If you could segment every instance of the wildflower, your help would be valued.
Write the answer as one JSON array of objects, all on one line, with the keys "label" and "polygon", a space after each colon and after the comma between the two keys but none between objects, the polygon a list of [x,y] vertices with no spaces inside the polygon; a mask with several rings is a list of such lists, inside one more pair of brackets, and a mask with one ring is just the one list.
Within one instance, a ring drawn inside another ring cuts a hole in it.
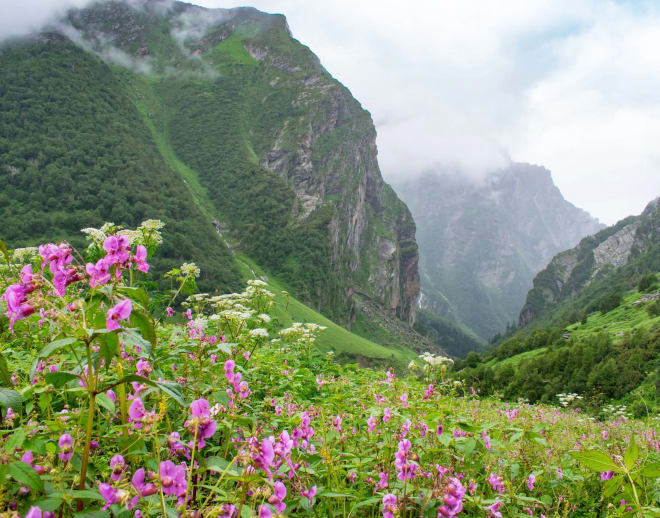
[{"label": "wildflower", "polygon": [[102,508],[102,510],[105,510],[115,503],[119,501],[119,493],[114,487],[107,483],[99,483],[99,492],[105,500],[105,504]]},{"label": "wildflower", "polygon": [[272,504],[279,513],[283,513],[286,507],[283,501],[286,496],[287,492],[286,487],[282,482],[276,481],[273,486],[273,494],[269,498],[269,503]]},{"label": "wildflower", "polygon": [[402,404],[402,407],[407,409],[408,395],[407,393],[403,393],[399,398]]},{"label": "wildflower", "polygon": [[141,271],[145,273],[149,271],[149,266],[146,261],[147,255],[147,251],[146,247],[142,245],[138,245],[135,254],[133,258],[133,262],[135,262],[139,271]]},{"label": "wildflower", "polygon": [[419,469],[417,465],[408,462],[409,457],[409,452],[411,445],[410,440],[404,439],[398,443],[398,450],[395,454],[395,465],[397,469],[397,478],[402,481],[409,480],[415,478],[415,472]]},{"label": "wildflower", "polygon": [[127,319],[130,315],[132,310],[132,303],[130,299],[125,299],[107,311],[106,328],[109,330],[115,330],[120,328],[119,321]]},{"label": "wildflower", "polygon": [[160,477],[163,493],[167,495],[174,495],[178,497],[185,495],[187,487],[186,471],[183,465],[176,465],[172,462],[167,460],[160,463]]},{"label": "wildflower", "polygon": [[372,431],[376,428],[377,424],[377,422],[376,417],[372,415],[367,419],[368,431]]},{"label": "wildflower", "polygon": [[55,514],[50,511],[42,511],[38,506],[32,506],[29,510],[25,517],[26,518],[54,518]]},{"label": "wildflower", "polygon": [[390,419],[391,421],[391,412],[389,407],[386,407],[383,412],[383,422],[388,422]]},{"label": "wildflower", "polygon": [[86,271],[90,278],[90,286],[93,288],[99,285],[106,284],[110,279],[109,268],[110,266],[104,258],[100,258],[96,264],[88,263],[86,266]]},{"label": "wildflower", "polygon": [[13,421],[18,417],[11,407],[8,407],[5,416],[5,421],[9,426],[13,425]]},{"label": "wildflower", "polygon": [[112,472],[111,478],[114,482],[120,480],[126,467],[125,461],[122,455],[116,454],[118,455],[113,456],[110,461],[110,465]]},{"label": "wildflower", "polygon": [[314,498],[316,494],[317,490],[317,486],[315,485],[310,488],[311,489],[300,491],[300,494],[308,499],[310,507],[311,506],[313,506]]},{"label": "wildflower", "polygon": [[148,362],[144,359],[142,358],[140,359],[139,359],[136,365],[137,369],[137,375],[144,377],[148,377],[152,371],[152,369]]},{"label": "wildflower", "polygon": [[488,518],[502,518],[502,513],[499,511],[503,503],[503,502],[498,499],[500,498],[498,498],[495,503],[494,503],[486,509],[489,513]]},{"label": "wildflower", "polygon": [[535,475],[533,473],[529,475],[526,482],[527,484],[528,489],[531,491],[533,491],[534,487],[534,482],[535,484],[536,479]]},{"label": "wildflower", "polygon": [[397,499],[395,495],[391,493],[387,493],[389,494],[384,495],[382,501],[382,512],[383,518],[394,518],[395,514],[398,510]]},{"label": "wildflower", "polygon": [[606,481],[612,479],[613,475],[614,475],[614,471],[606,471],[601,473],[601,480]]},{"label": "wildflower", "polygon": [[166,309],[167,315],[168,317],[172,317],[175,313],[175,312],[171,307],[167,307]]},{"label": "wildflower", "polygon": [[192,434],[197,433],[197,447],[202,448],[206,445],[205,440],[213,436],[217,427],[217,422],[210,417],[210,407],[209,402],[205,399],[200,399],[193,401],[190,405],[192,419],[187,420],[184,424]]},{"label": "wildflower", "polygon": [[145,484],[145,472],[144,468],[139,468],[134,474],[131,480],[131,482],[134,487],[139,494],[144,497],[154,494],[158,491],[157,487],[154,484],[150,483]]},{"label": "wildflower", "polygon": [[133,422],[136,429],[142,428],[142,422],[141,422],[146,414],[146,410],[142,401],[140,397],[135,397],[131,403],[129,407],[129,421]]},{"label": "wildflower", "polygon": [[259,507],[259,511],[258,518],[270,518],[272,517],[272,513],[270,509],[267,505],[260,505]]},{"label": "wildflower", "polygon": [[466,490],[459,480],[456,478],[451,478],[447,487],[445,495],[443,497],[443,504],[438,509],[438,517],[453,517],[459,514],[463,509],[463,498]]},{"label": "wildflower", "polygon": [[500,495],[504,493],[504,488],[502,480],[499,476],[497,476],[493,473],[491,473],[488,478],[488,482],[491,486],[493,490],[497,491]]},{"label": "wildflower", "polygon": [[73,440],[70,434],[66,433],[60,436],[58,443],[60,450],[58,457],[61,461],[66,462],[70,460],[73,455]]}]

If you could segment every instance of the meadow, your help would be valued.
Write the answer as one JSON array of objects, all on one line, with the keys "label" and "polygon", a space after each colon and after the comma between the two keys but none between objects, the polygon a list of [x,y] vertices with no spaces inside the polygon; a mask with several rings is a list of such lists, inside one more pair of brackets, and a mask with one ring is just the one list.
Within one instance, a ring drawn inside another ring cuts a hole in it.
[{"label": "meadow", "polygon": [[[79,252],[66,243],[46,243],[35,249],[0,250],[7,262],[0,271],[0,418],[0,517],[167,517],[380,516],[385,518],[429,516],[540,517],[660,516],[660,442],[657,416],[638,421],[620,411],[601,421],[579,410],[580,399],[564,398],[564,407],[481,398],[477,390],[446,378],[450,360],[428,354],[410,361],[408,372],[366,369],[354,364],[338,365],[330,340],[323,339],[324,325],[292,321],[285,293],[273,293],[262,279],[251,280],[242,293],[212,296],[195,291],[200,268],[187,262],[165,274],[171,290],[157,291],[149,280],[150,262],[162,242],[160,221],[149,220],[133,231],[106,224],[100,229],[85,229],[89,246]],[[297,306],[293,317],[307,314]]]}]

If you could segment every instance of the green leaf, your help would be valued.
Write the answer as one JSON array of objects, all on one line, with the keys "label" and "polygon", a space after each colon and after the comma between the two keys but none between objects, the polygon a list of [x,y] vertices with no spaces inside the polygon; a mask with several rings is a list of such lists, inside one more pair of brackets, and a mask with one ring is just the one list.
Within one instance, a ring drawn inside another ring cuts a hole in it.
[{"label": "green leaf", "polygon": [[[207,469],[215,471],[219,473],[223,473],[227,468],[229,466],[230,462],[223,458],[219,457],[210,457],[205,460]],[[232,466],[232,467],[227,470],[227,474],[235,476],[240,476],[239,472]]]},{"label": "green leaf", "polygon": [[33,467],[26,463],[21,461],[15,461],[8,465],[8,473],[18,482],[29,487],[32,491],[43,491],[43,482]]},{"label": "green leaf", "polygon": [[101,339],[101,345],[100,347],[107,366],[111,364],[113,358],[118,355],[119,351],[119,339],[117,333],[108,333],[103,335]]},{"label": "green leaf", "polygon": [[79,375],[69,372],[63,371],[59,372],[47,373],[44,376],[46,382],[58,388],[75,379],[80,379]]},{"label": "green leaf", "polygon": [[570,452],[570,455],[589,469],[600,472],[609,471],[614,471],[618,473],[622,472],[621,467],[617,466],[609,457],[601,452],[594,450],[589,451],[579,452]]},{"label": "green leaf", "polygon": [[641,472],[642,475],[647,478],[656,478],[660,477],[660,462],[656,462],[645,466],[644,467]]},{"label": "green leaf", "polygon": [[102,407],[113,413],[115,412],[115,404],[106,393],[102,392],[102,393],[97,394],[96,399],[97,404]]},{"label": "green leaf", "polygon": [[629,470],[633,467],[639,456],[639,451],[635,441],[634,436],[633,436],[629,447],[626,451],[624,455],[624,464]]},{"label": "green leaf", "polygon": [[153,358],[153,352],[151,343],[143,338],[135,329],[127,328],[122,331],[122,337],[125,342],[130,345],[134,347],[139,348],[142,354],[146,354],[149,358]]},{"label": "green leaf", "polygon": [[8,439],[4,447],[6,452],[11,453],[16,449],[20,449],[25,441],[25,430],[22,428],[18,428]]},{"label": "green leaf", "polygon": [[69,337],[57,340],[56,340],[45,346],[40,350],[37,356],[34,360],[30,372],[30,379],[34,376],[39,359],[43,358],[48,357],[54,352],[59,349],[69,346],[79,341],[78,338]]},{"label": "green leaf", "polygon": [[120,287],[117,291],[125,295],[132,300],[137,302],[146,310],[148,309],[150,300],[149,301],[149,297],[144,289],[137,287]]},{"label": "green leaf", "polygon": [[17,410],[21,408],[22,403],[22,399],[20,395],[16,391],[6,388],[0,387],[0,406],[7,408],[12,408],[13,410]]},{"label": "green leaf", "polygon": [[5,360],[4,356],[0,355],[0,383],[7,387],[12,385],[11,377],[6,360]]},{"label": "green leaf", "polygon": [[605,483],[603,490],[603,495],[605,498],[609,498],[615,494],[619,489],[623,481],[623,475],[618,475]]},{"label": "green leaf", "polygon": [[88,490],[71,490],[69,494],[75,499],[82,499],[105,500],[98,491],[91,490],[87,489]]},{"label": "green leaf", "polygon": [[318,495],[319,497],[338,498],[352,498],[350,499],[358,498],[354,495],[346,493],[324,492]]},{"label": "green leaf", "polygon": [[53,497],[52,496],[39,500],[30,505],[38,507],[43,511],[49,511],[53,512],[57,510],[61,505],[63,500],[58,497]]},{"label": "green leaf", "polygon": [[360,508],[365,506],[376,505],[380,502],[382,497],[372,497],[357,503],[352,507],[349,513],[349,517],[353,515],[353,512]]},{"label": "green leaf", "polygon": [[126,383],[135,381],[139,383],[143,383],[157,388],[168,395],[182,406],[187,406],[179,387],[175,382],[156,381],[140,376],[133,374],[124,377],[114,383]]},{"label": "green leaf", "polygon": [[11,263],[8,250],[5,244],[1,239],[0,241],[0,251],[4,257],[6,262],[10,267]]},{"label": "green leaf", "polygon": [[154,348],[157,343],[157,338],[153,321],[150,317],[141,312],[133,310],[129,319],[131,327],[137,327],[139,330],[142,337],[149,341]]}]

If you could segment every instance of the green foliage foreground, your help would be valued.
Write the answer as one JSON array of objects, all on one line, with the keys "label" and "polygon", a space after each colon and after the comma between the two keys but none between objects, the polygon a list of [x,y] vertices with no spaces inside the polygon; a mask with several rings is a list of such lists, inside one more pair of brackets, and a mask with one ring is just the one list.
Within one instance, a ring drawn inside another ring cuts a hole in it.
[{"label": "green foliage foreground", "polygon": [[271,317],[273,297],[260,281],[251,281],[244,293],[218,296],[190,295],[185,313],[168,307],[180,294],[193,289],[199,270],[188,263],[172,273],[172,293],[148,295],[141,286],[159,237],[157,224],[119,233],[111,227],[87,232],[92,241],[84,259],[66,244],[12,252],[0,247],[8,265],[0,274],[4,302],[0,314],[0,398],[1,414],[0,507],[6,517],[251,516],[468,516],[659,516],[660,446],[653,421],[614,420],[598,422],[577,411],[525,404],[512,405],[455,394],[456,385],[442,381],[444,360],[426,354],[424,370],[412,363],[412,374],[404,380],[388,373],[334,364],[331,354],[320,355],[313,344],[320,326],[297,324],[282,330]]}]

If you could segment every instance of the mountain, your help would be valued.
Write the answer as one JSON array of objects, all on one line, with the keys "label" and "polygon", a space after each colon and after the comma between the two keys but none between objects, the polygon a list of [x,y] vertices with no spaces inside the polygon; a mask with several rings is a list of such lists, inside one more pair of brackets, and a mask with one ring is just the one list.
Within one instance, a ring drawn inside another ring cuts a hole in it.
[{"label": "mountain", "polygon": [[625,406],[636,418],[655,413],[660,409],[660,248],[660,197],[649,203],[641,215],[628,217],[618,223],[582,240],[576,247],[556,255],[545,269],[537,275],[520,316],[520,327],[499,344],[478,354],[470,353],[464,361],[456,361],[456,375],[485,394],[499,393],[512,400],[523,397],[533,401],[556,402],[559,395],[576,394],[584,399],[579,404],[598,412],[608,402]]},{"label": "mountain", "polygon": [[533,279],[534,287],[528,294],[519,316],[519,327],[563,320],[579,320],[584,315],[592,311],[608,297],[615,297],[623,291],[631,289],[643,275],[655,273],[660,270],[660,198],[656,198],[647,205],[641,215],[628,217],[618,223],[582,240],[576,247],[556,255],[544,270]]},{"label": "mountain", "polygon": [[321,65],[316,55],[292,37],[284,16],[263,13],[251,8],[207,9],[180,2],[148,0],[128,2],[108,1],[69,11],[66,17],[32,36],[3,43],[0,51],[0,162],[2,237],[10,247],[32,245],[52,236],[82,245],[80,229],[108,221],[132,227],[147,217],[166,221],[164,257],[153,264],[159,274],[191,257],[201,266],[200,290],[214,292],[239,289],[242,279],[234,255],[237,250],[249,257],[305,303],[345,326],[357,325],[368,307],[392,324],[382,341],[406,334],[413,321],[419,288],[415,225],[408,209],[381,177],[377,161],[376,134],[370,114]]},{"label": "mountain", "polygon": [[521,163],[513,163],[507,168],[493,173],[481,179],[472,179],[460,174],[430,174],[395,186],[402,199],[408,204],[417,224],[417,238],[420,248],[421,306],[471,330],[484,340],[504,330],[510,322],[515,321],[534,277],[556,253],[573,246],[583,237],[604,227],[587,213],[567,202],[552,181],[551,172],[542,167]]}]

